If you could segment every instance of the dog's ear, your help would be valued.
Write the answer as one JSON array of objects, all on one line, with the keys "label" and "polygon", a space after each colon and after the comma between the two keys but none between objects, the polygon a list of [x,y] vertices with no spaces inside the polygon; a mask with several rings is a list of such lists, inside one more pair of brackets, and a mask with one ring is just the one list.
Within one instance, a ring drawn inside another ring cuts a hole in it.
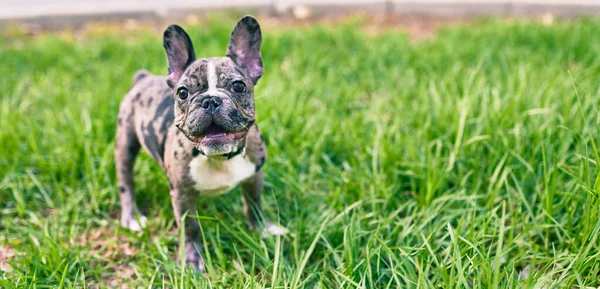
[{"label": "dog's ear", "polygon": [[195,52],[191,41],[188,35],[180,26],[175,25],[171,25],[164,31],[163,38],[163,44],[166,54],[168,62],[168,72],[167,83],[172,88],[176,85],[185,70],[195,59]]},{"label": "dog's ear", "polygon": [[262,36],[260,26],[256,19],[250,16],[245,16],[238,22],[231,35],[226,55],[232,59],[236,64],[246,70],[255,85],[263,73],[263,66],[260,51]]}]

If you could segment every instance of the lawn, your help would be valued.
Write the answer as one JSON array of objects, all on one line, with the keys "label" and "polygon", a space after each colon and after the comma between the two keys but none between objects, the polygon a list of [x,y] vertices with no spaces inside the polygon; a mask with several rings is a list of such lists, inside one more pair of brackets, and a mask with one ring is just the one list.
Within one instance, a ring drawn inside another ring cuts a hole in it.
[{"label": "lawn", "polygon": [[[206,273],[199,274],[182,267],[173,260],[181,240],[170,205],[167,177],[147,154],[136,161],[137,202],[150,221],[143,234],[119,228],[119,204],[113,158],[116,117],[120,100],[131,85],[134,71],[143,68],[158,74],[166,74],[166,60],[162,48],[161,31],[147,28],[124,30],[101,26],[77,32],[66,31],[29,37],[12,31],[0,39],[0,288],[158,287],[163,288],[516,288],[578,288],[600,286],[600,188],[598,135],[600,87],[600,21],[596,19],[561,20],[547,26],[532,20],[484,19],[439,30],[432,39],[413,40],[405,33],[392,28],[363,29],[364,20],[353,18],[334,24],[295,27],[264,25],[263,57],[265,72],[256,89],[257,117],[268,146],[264,198],[267,215],[290,229],[289,235],[264,239],[246,229],[239,190],[198,203],[205,245]],[[182,23],[194,42],[198,57],[223,55],[235,17],[213,18],[194,25]]]}]

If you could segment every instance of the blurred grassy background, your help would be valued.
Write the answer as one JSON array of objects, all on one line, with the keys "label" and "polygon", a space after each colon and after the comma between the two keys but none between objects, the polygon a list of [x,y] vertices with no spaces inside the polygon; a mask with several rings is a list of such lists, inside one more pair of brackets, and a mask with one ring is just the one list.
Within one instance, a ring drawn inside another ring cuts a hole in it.
[{"label": "blurred grassy background", "polygon": [[[596,19],[581,19],[544,25],[531,21],[481,20],[440,30],[432,40],[411,41],[408,34],[384,27],[366,32],[359,17],[335,24],[306,27],[264,27],[263,57],[265,72],[256,89],[257,115],[268,145],[265,198],[267,214],[290,229],[289,237],[264,239],[246,230],[238,191],[220,197],[201,200],[199,212],[206,243],[207,272],[204,276],[187,272],[172,261],[179,239],[168,195],[166,175],[146,154],[136,162],[137,200],[151,222],[142,235],[118,228],[118,197],[112,157],[118,104],[131,84],[134,71],[143,68],[159,74],[167,72],[160,32],[150,29],[121,30],[104,26],[77,32],[65,32],[26,37],[17,33],[0,38],[0,243],[5,253],[6,271],[0,271],[0,288],[40,287],[158,287],[181,288],[196,286],[216,288],[439,288],[467,287],[486,288],[600,286],[600,213],[598,166],[598,102],[600,89],[600,22]],[[195,25],[183,25],[193,39],[198,57],[223,55],[235,17],[216,17]]]}]

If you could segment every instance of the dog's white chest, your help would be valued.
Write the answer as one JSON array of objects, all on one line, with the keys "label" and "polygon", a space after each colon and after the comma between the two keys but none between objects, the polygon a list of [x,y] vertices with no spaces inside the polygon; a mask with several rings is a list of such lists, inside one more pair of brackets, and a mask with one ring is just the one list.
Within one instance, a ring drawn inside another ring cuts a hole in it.
[{"label": "dog's white chest", "polygon": [[247,158],[240,154],[228,160],[220,160],[207,158],[207,156],[199,155],[190,162],[189,166],[191,178],[196,182],[195,186],[201,195],[217,195],[227,193],[241,182],[247,179],[255,174],[255,165]]}]

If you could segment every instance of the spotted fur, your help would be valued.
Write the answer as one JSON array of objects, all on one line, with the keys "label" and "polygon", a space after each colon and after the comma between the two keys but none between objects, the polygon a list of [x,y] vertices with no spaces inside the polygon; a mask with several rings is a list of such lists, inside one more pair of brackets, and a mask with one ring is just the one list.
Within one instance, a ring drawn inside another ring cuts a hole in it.
[{"label": "spotted fur", "polygon": [[[193,215],[197,209],[196,200],[202,196],[215,195],[229,191],[239,183],[242,187],[244,205],[249,227],[256,228],[262,223],[272,232],[279,233],[283,230],[263,219],[261,193],[263,185],[262,168],[267,158],[264,139],[255,122],[254,105],[254,87],[263,72],[260,47],[262,37],[258,23],[254,18],[248,16],[241,19],[234,29],[227,51],[227,57],[197,59],[190,39],[183,29],[175,25],[169,26],[163,36],[163,43],[169,64],[167,76],[156,76],[141,70],[134,77],[134,85],[122,100],[119,111],[115,153],[119,193],[121,201],[121,225],[134,230],[142,230],[146,220],[134,206],[133,164],[141,148],[160,164],[168,176],[170,194],[178,226],[183,222],[182,217],[185,213]],[[195,218],[185,218],[185,262],[203,270],[199,226]],[[244,83],[246,89],[242,92],[232,91],[232,84],[237,81]],[[214,127],[223,131],[216,134],[215,141],[207,136]],[[183,99],[178,92],[181,88],[188,92]]]}]

